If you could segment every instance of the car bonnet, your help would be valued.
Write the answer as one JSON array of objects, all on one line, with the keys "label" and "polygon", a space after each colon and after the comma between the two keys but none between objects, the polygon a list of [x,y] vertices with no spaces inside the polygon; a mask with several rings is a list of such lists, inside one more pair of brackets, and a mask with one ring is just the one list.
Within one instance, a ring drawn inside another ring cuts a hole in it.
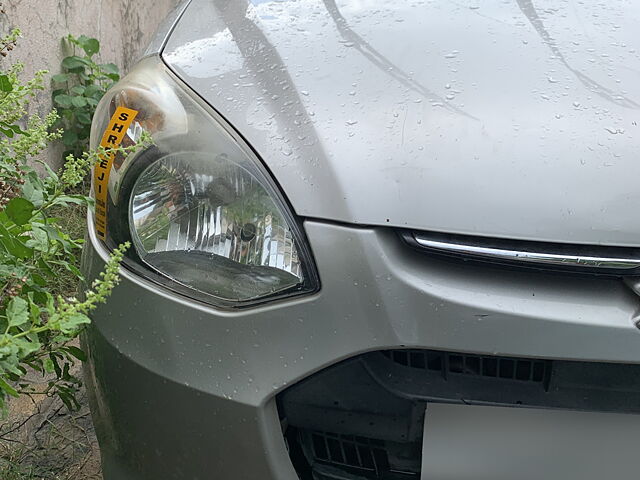
[{"label": "car bonnet", "polygon": [[528,240],[633,246],[640,245],[640,34],[640,2],[586,0],[577,4],[547,0],[512,0],[497,2],[470,0],[444,1],[301,0],[295,1],[193,0],[169,39],[162,56],[170,68],[217,111],[249,142],[274,175],[298,215],[335,221]]}]

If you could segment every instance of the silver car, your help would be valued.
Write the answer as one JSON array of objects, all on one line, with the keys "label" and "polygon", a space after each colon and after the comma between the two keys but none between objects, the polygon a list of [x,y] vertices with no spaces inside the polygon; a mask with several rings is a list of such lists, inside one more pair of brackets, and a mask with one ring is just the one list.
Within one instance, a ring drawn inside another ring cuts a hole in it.
[{"label": "silver car", "polygon": [[[136,66],[102,99],[94,119],[91,144],[122,147],[95,167],[93,185],[97,203],[83,260],[87,277],[99,274],[112,248],[128,240],[132,245],[122,266],[122,283],[96,315],[84,342],[91,356],[87,371],[106,480],[181,479],[305,480],[534,478],[524,460],[554,457],[568,472],[536,474],[538,478],[586,478],[584,464],[617,465],[612,478],[625,478],[617,452],[633,464],[638,454],[618,446],[616,439],[637,438],[640,407],[640,186],[640,1],[470,0],[192,0],[178,6]],[[552,425],[571,425],[581,440],[557,440]],[[611,432],[592,445],[585,425]],[[146,132],[154,138],[143,151],[129,149]]]}]

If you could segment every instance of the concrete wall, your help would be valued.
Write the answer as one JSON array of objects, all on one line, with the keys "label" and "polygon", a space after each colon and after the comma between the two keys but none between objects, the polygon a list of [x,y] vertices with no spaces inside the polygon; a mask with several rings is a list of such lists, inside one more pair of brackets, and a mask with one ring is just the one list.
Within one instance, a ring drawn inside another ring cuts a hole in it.
[{"label": "concrete wall", "polygon": [[[144,49],[158,25],[179,0],[5,0],[0,2],[4,11],[0,16],[0,32],[4,34],[14,27],[19,27],[23,33],[17,48],[7,57],[0,60],[2,67],[19,60],[25,64],[24,78],[30,78],[36,70],[47,69],[51,75],[60,72],[60,62],[66,54],[62,48],[61,38],[69,33],[78,36],[82,34],[97,38],[101,44],[100,58],[102,62],[114,62],[124,71],[130,66],[136,55]],[[51,109],[50,89],[40,93],[32,109],[43,115]],[[58,165],[60,149],[54,147],[47,152],[46,158],[53,165]]]}]

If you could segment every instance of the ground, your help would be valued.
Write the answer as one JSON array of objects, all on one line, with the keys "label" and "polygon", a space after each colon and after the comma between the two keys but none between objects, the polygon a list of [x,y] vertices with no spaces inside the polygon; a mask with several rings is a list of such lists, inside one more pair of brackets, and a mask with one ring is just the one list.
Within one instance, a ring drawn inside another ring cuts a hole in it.
[{"label": "ground", "polygon": [[75,412],[70,412],[57,397],[31,398],[24,396],[12,401],[9,406],[9,418],[0,421],[0,480],[101,480],[101,473],[99,452],[86,399],[86,394],[83,390],[79,397],[81,408]]}]

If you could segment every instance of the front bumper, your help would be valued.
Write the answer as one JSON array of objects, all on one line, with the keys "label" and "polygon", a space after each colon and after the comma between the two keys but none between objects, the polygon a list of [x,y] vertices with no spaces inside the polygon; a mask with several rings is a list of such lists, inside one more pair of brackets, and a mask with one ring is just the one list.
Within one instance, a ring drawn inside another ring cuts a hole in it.
[{"label": "front bumper", "polygon": [[[306,220],[305,227],[318,267],[323,289],[315,295],[236,312],[221,311],[178,296],[127,272],[106,306],[97,310],[85,341],[90,357],[86,375],[92,398],[92,409],[100,442],[106,480],[183,479],[297,480],[298,476],[286,451],[275,396],[298,382],[341,361],[370,351],[404,348],[470,352],[493,355],[602,362],[640,363],[640,331],[634,326],[640,300],[620,279],[504,269],[485,265],[458,263],[413,252],[392,230],[341,226]],[[92,236],[84,254],[84,269],[89,277],[96,275],[104,265],[106,253]]]}]

